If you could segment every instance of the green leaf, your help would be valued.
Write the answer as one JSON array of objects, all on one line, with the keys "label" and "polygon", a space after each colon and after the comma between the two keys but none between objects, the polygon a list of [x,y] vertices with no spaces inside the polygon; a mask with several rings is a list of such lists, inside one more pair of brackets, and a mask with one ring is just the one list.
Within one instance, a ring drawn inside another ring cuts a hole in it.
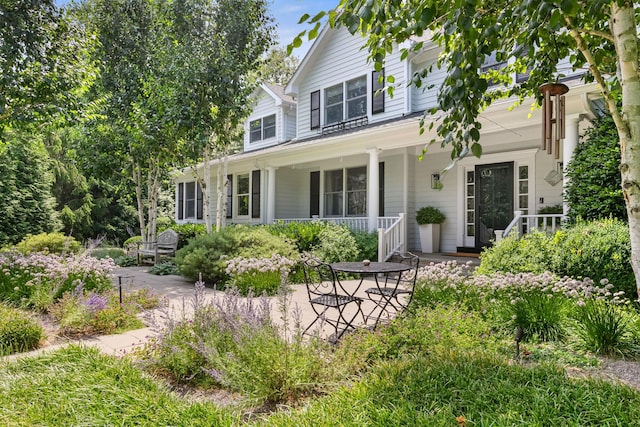
[{"label": "green leaf", "polygon": [[310,23],[319,23],[320,20],[326,15],[326,11],[321,11],[312,18],[309,22]]},{"label": "green leaf", "polygon": [[304,13],[300,18],[298,22],[298,24],[302,24],[309,19],[310,15],[308,13]]},{"label": "green leaf", "polygon": [[319,28],[320,28],[320,24],[321,23],[317,22],[314,27],[310,30],[309,31],[308,36],[308,40],[310,40],[310,41],[314,39],[318,36]]},{"label": "green leaf", "polygon": [[[471,128],[470,131],[470,135],[473,140],[477,142],[480,138],[480,134],[477,128]],[[479,144],[475,144],[473,145],[477,145]]]},{"label": "green leaf", "polygon": [[480,158],[482,154],[482,147],[480,144],[476,143],[475,143],[471,145],[471,151],[472,153],[475,157]]}]

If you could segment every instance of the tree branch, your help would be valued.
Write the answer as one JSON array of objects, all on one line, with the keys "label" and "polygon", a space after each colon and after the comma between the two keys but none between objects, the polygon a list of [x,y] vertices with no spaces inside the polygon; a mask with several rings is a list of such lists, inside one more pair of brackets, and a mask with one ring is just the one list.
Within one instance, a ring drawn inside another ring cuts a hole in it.
[{"label": "tree branch", "polygon": [[591,30],[580,28],[576,28],[575,31],[580,34],[592,35],[593,36],[602,38],[613,43],[614,42],[614,38],[612,34],[603,31]]},{"label": "tree branch", "polygon": [[598,66],[592,53],[581,34],[574,28],[571,19],[567,16],[564,17],[571,36],[575,41],[578,49],[583,55],[589,64],[589,69],[600,88],[608,108],[617,127],[620,131],[628,134],[629,130],[618,109],[616,100],[608,89],[607,83]]}]

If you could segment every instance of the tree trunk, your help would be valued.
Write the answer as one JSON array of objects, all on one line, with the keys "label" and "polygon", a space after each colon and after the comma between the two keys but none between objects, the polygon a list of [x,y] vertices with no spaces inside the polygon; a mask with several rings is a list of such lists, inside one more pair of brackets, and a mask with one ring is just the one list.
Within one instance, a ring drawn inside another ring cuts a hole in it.
[{"label": "tree trunk", "polygon": [[160,168],[158,162],[154,161],[150,166],[150,168],[147,179],[147,205],[148,212],[147,216],[148,220],[147,222],[146,241],[156,241],[157,221],[157,210],[160,188]]},{"label": "tree trunk", "polygon": [[142,178],[141,174],[140,165],[135,163],[135,161],[132,161],[132,177],[135,187],[136,194],[137,210],[141,236],[142,240],[145,241],[145,231],[146,227],[144,213],[144,203],[142,191]]},{"label": "tree trunk", "polygon": [[217,184],[216,188],[217,192],[216,228],[216,231],[220,231],[225,225],[227,210],[227,197],[226,199],[228,185],[227,178],[227,158],[226,153],[221,153],[220,160],[218,163],[217,176]]},{"label": "tree trunk", "polygon": [[618,76],[622,91],[622,126],[617,126],[620,139],[621,155],[621,161],[620,168],[622,180],[622,187],[627,209],[631,244],[631,261],[636,280],[637,289],[640,296],[640,82],[638,54],[638,36],[632,1],[620,5],[615,1],[611,7],[611,26],[618,62]]},{"label": "tree trunk", "polygon": [[208,144],[204,149],[203,164],[203,173],[204,177],[201,183],[203,198],[203,205],[205,225],[207,234],[212,232],[212,222],[210,206],[211,204],[211,191],[210,187],[211,177],[210,152],[210,148]]}]

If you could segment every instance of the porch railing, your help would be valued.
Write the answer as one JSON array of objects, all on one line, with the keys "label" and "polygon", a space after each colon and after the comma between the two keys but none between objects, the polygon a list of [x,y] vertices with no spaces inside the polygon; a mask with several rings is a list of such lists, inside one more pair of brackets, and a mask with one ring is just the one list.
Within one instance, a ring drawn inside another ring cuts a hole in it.
[{"label": "porch railing", "polygon": [[507,226],[502,234],[502,237],[506,237],[515,232],[518,235],[525,234],[534,229],[542,231],[554,232],[561,227],[566,220],[566,216],[563,214],[546,214],[524,215],[522,211],[514,211],[514,218],[511,223]]},{"label": "porch railing", "polygon": [[[389,258],[394,251],[404,250],[406,244],[405,240],[406,232],[406,223],[404,214],[400,213],[397,217],[377,217],[378,247],[378,261],[384,261]],[[275,222],[286,224],[293,222],[325,221],[347,226],[350,229],[356,231],[369,231],[367,217],[339,217],[317,218],[292,218],[276,219]]]},{"label": "porch railing", "polygon": [[404,213],[400,213],[393,223],[386,227],[382,227],[378,228],[378,261],[383,262],[390,258],[392,254],[396,251],[404,252],[405,248],[406,224]]}]

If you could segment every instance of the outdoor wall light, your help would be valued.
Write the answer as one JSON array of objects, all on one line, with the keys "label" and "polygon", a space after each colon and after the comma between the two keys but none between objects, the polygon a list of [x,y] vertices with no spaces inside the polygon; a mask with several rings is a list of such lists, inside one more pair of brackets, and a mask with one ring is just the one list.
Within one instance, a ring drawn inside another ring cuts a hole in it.
[{"label": "outdoor wall light", "polygon": [[431,188],[434,189],[439,189],[440,187],[440,175],[439,173],[435,173],[431,175]]}]

